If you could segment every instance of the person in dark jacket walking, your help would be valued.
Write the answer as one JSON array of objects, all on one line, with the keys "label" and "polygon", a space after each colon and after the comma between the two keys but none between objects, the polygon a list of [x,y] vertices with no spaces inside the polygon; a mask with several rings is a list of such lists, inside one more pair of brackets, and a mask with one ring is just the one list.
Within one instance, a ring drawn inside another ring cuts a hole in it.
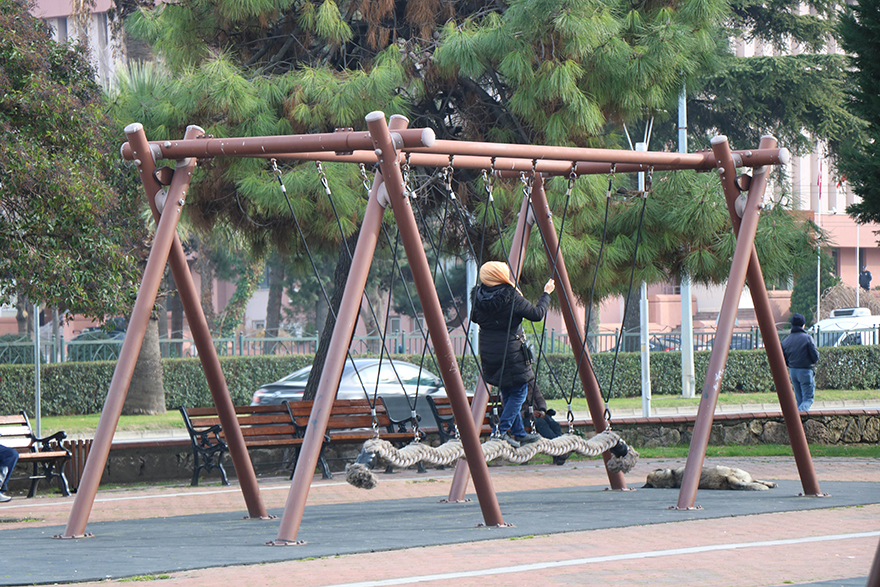
[{"label": "person in dark jacket walking", "polygon": [[786,364],[789,368],[792,384],[799,410],[808,412],[814,400],[814,390],[815,386],[813,368],[819,357],[815,344],[811,336],[804,331],[805,319],[803,315],[796,313],[791,316],[791,333],[781,342]]},{"label": "person in dark jacket walking", "polygon": [[536,434],[526,434],[520,412],[528,391],[528,385],[535,377],[521,324],[522,320],[539,321],[544,319],[549,305],[550,295],[556,287],[551,278],[544,287],[544,291],[534,306],[518,291],[507,264],[491,260],[480,268],[480,284],[471,290],[472,309],[471,320],[480,326],[479,340],[481,364],[485,382],[498,388],[503,404],[502,412],[496,432],[517,448],[522,443],[536,442],[540,437]]}]

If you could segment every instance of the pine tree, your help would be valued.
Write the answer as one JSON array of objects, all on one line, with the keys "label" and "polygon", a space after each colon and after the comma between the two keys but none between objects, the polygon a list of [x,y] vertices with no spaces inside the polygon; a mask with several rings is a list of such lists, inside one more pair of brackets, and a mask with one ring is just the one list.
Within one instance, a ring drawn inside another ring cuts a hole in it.
[{"label": "pine tree", "polygon": [[694,97],[688,104],[689,125],[699,143],[709,135],[720,131],[728,136],[735,148],[746,148],[757,144],[762,134],[772,134],[785,147],[798,155],[814,150],[817,139],[827,141],[832,155],[837,153],[841,142],[858,130],[860,123],[846,108],[845,56],[833,53],[838,2],[787,0],[768,2],[761,0],[735,0],[731,5],[731,16],[727,23],[727,37],[733,40],[752,41],[763,50],[763,55],[742,57],[726,54],[715,71],[704,77],[693,87]]},{"label": "pine tree", "polygon": [[[636,125],[656,117],[659,126],[674,114],[681,85],[696,89],[722,66],[728,41],[723,27],[733,15],[722,0],[702,0],[677,3],[582,0],[513,0],[507,4],[478,2],[292,2],[285,0],[202,0],[135,12],[128,23],[129,31],[150,41],[170,68],[170,76],[119,100],[130,118],[144,122],[151,140],[179,137],[185,124],[198,123],[216,137],[329,131],[337,127],[364,128],[363,115],[373,110],[409,115],[412,127],[431,126],[441,138],[608,147],[623,147],[622,124]],[[632,187],[630,178],[616,177],[608,226],[604,222],[607,177],[579,178],[572,192],[561,241],[575,290],[584,304],[625,292],[634,263],[636,283],[665,281],[686,267],[696,282],[716,283],[725,280],[734,241],[718,183],[711,174],[656,173],[637,257],[633,263],[641,199],[627,196]],[[287,206],[265,162],[217,160],[198,170],[188,202],[188,212],[204,230],[221,222],[249,236],[255,251],[273,246],[294,259],[305,252]],[[488,210],[478,174],[456,170],[452,188],[476,221],[466,227],[449,220],[461,246],[444,249],[445,254],[463,254],[464,236],[481,237],[480,218],[498,211],[500,223],[490,222],[488,256],[501,259],[509,245],[523,191],[518,181],[496,181],[494,210]],[[311,247],[335,252],[340,235],[313,164],[284,167],[283,180]],[[758,245],[767,279],[789,272],[792,258],[813,238],[809,226],[797,223],[780,208],[762,217]],[[346,239],[355,235],[364,204],[361,178],[355,165],[325,165]],[[413,185],[425,214],[438,218],[448,195],[436,169],[412,170]],[[549,272],[538,238],[527,255],[522,287],[529,297],[542,286]],[[566,180],[557,177],[546,188],[554,211],[565,207]],[[592,282],[604,228],[606,235],[601,267],[593,293]]]},{"label": "pine tree", "polygon": [[847,106],[851,112],[866,122],[863,134],[853,137],[852,141],[846,144],[838,165],[840,171],[855,192],[863,201],[848,207],[847,212],[855,216],[860,223],[880,222],[880,2],[876,0],[862,0],[857,4],[849,6],[840,18],[840,30],[842,46],[850,56],[850,68],[847,73],[852,85],[852,94]]}]

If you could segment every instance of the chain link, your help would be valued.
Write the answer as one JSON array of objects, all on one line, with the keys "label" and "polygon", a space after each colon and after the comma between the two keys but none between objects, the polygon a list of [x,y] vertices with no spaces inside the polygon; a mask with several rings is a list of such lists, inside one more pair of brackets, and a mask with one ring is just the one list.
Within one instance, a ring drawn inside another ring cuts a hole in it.
[{"label": "chain link", "polygon": [[368,176],[366,171],[366,167],[364,163],[359,163],[359,168],[363,186],[368,194],[371,190],[371,188]]},{"label": "chain link", "polygon": [[451,199],[455,201],[456,196],[452,186],[454,167],[453,168],[454,159],[454,155],[450,155],[448,164],[443,169],[442,173],[445,187]]},{"label": "chain link", "polygon": [[320,161],[316,161],[315,163],[317,170],[319,174],[320,180],[325,192],[327,196],[332,196],[332,193],[330,189],[328,180],[326,175],[324,171],[322,163]]}]

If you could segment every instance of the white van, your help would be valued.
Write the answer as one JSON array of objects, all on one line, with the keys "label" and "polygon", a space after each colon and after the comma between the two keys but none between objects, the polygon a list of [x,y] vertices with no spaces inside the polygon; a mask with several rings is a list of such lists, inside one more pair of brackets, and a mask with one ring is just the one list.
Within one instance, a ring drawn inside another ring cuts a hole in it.
[{"label": "white van", "polygon": [[871,314],[869,308],[842,308],[831,311],[831,317],[821,320],[812,326],[809,330],[818,346],[840,346],[880,344],[880,316]]}]

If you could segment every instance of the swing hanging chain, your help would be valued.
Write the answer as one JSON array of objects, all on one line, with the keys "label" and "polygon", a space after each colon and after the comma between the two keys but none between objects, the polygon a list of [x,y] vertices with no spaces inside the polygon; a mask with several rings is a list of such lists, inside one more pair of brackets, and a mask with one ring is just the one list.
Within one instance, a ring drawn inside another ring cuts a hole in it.
[{"label": "swing hanging chain", "polygon": [[416,194],[414,190],[410,189],[409,184],[409,176],[411,167],[410,164],[411,153],[407,152],[404,160],[401,164],[402,176],[404,190],[408,195],[410,199],[416,199]]},{"label": "swing hanging chain", "polygon": [[[330,298],[322,281],[316,264],[308,246],[305,236],[287,193],[286,187],[283,182],[282,173],[275,158],[271,158],[270,162],[289,210],[301,239],[302,239],[304,248],[311,265],[324,299],[328,306],[330,312],[334,319],[336,318],[336,313],[333,309]],[[357,378],[366,394],[366,388],[349,349],[347,353],[348,358],[352,363]],[[348,255],[351,256],[350,250]]]},{"label": "swing hanging chain", "polygon": [[567,419],[569,434],[574,434],[575,430],[574,423],[575,420],[571,402],[573,398],[567,398]]},{"label": "swing hanging chain", "polygon": [[442,173],[445,187],[450,198],[454,201],[456,197],[452,182],[453,182],[454,162],[454,155],[449,155],[449,160],[447,166],[444,167]]},{"label": "swing hanging chain", "polygon": [[[647,204],[647,196],[651,183],[650,179],[653,173],[653,167],[651,167],[646,175],[645,189],[642,194],[642,204],[634,249],[633,254],[630,279],[624,305],[622,324],[625,324],[633,285],[638,253]],[[619,334],[612,365],[606,402],[606,413],[607,411],[607,403],[612,394],[617,362],[621,344],[621,339],[623,335],[623,327]],[[610,413],[606,418],[610,423]]]},{"label": "swing hanging chain", "polygon": [[[600,248],[596,260],[592,282],[590,290],[590,302],[587,310],[587,314],[585,323],[588,329],[592,319],[592,313],[594,301],[595,288],[599,270],[603,256],[607,232],[610,204],[612,195],[613,183],[616,171],[616,163],[612,163],[610,169],[606,194],[606,201],[605,212],[602,235],[600,242]],[[572,379],[571,394],[573,397],[574,391],[575,383],[579,373],[581,361],[578,361]],[[582,343],[581,356],[587,358],[587,352],[588,332],[586,332]],[[605,394],[601,389],[601,384],[599,384],[600,393],[604,398]]]}]

